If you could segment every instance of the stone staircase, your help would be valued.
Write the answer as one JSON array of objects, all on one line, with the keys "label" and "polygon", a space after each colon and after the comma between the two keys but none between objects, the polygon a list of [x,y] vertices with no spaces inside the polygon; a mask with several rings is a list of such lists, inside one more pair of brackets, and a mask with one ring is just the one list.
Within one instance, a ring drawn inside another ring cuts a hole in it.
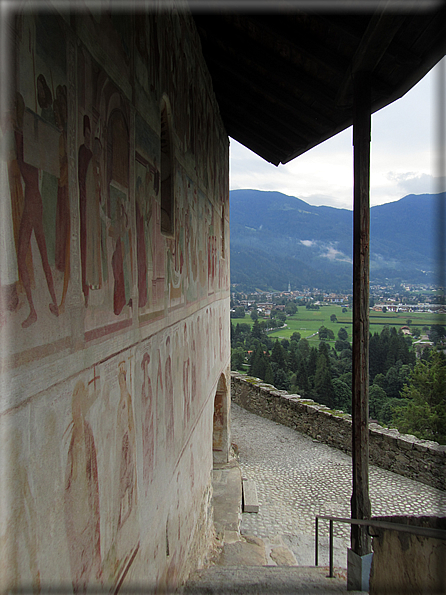
[{"label": "stone staircase", "polygon": [[298,566],[295,556],[279,537],[268,542],[254,536],[244,536],[240,534],[240,524],[242,512],[242,483],[241,472],[236,460],[232,460],[229,464],[216,464],[213,473],[213,497],[214,519],[218,548],[209,567],[195,571],[181,589],[182,594],[356,594],[362,594],[366,592],[347,592],[347,569],[335,568],[333,578],[329,578],[329,567]]}]

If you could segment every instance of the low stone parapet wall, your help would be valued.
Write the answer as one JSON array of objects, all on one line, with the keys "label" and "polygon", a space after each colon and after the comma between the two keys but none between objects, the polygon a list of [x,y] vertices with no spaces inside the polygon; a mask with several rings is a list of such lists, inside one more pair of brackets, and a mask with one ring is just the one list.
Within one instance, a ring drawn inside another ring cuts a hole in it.
[{"label": "low stone parapet wall", "polygon": [[[256,378],[232,372],[231,387],[232,400],[249,411],[292,428],[317,440],[351,454],[352,430],[352,419],[350,415],[338,410],[332,410],[326,406],[276,388]],[[369,441],[370,463],[442,490],[446,488],[446,448],[434,442],[419,439],[412,435],[400,434],[397,430],[385,428],[376,423],[369,423]]]}]

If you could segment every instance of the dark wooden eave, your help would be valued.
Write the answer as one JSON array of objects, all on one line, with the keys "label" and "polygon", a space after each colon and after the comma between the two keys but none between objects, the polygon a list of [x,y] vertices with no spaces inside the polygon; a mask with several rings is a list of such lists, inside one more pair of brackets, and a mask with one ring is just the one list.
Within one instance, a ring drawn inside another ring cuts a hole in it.
[{"label": "dark wooden eave", "polygon": [[224,11],[225,3],[211,12],[200,12],[193,3],[191,7],[201,40],[203,53],[213,81],[214,89],[227,134],[273,164],[285,163],[352,125],[353,73],[364,70],[371,73],[372,113],[405,95],[445,54],[445,2],[407,1],[403,12],[401,3],[388,3],[385,10],[368,1],[366,9],[354,11],[362,2],[356,4],[334,3],[344,9],[328,11],[328,2],[324,10],[311,10],[312,4],[289,3],[279,1],[264,12],[245,9],[244,14],[236,10],[234,2]]}]

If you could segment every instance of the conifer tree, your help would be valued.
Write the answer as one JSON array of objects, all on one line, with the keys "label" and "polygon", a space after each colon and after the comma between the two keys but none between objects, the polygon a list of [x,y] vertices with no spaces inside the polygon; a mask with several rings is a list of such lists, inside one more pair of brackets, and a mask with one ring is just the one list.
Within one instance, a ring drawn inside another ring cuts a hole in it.
[{"label": "conifer tree", "polygon": [[420,360],[415,367],[410,377],[410,381],[403,389],[402,396],[408,400],[406,405],[394,408],[393,422],[401,432],[410,433],[420,438],[436,441],[441,444],[445,444],[446,436],[446,360],[443,354],[433,351],[430,359],[426,361]]}]

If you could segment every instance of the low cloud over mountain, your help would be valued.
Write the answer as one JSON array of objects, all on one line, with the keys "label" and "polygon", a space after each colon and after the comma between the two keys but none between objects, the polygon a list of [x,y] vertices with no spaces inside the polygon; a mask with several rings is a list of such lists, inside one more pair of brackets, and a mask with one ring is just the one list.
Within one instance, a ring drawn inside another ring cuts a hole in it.
[{"label": "low cloud over mountain", "polygon": [[[285,289],[290,281],[292,287],[312,286],[336,290],[350,289],[352,284],[352,243],[353,211],[324,206],[315,207],[297,198],[277,192],[250,190],[235,190],[230,192],[231,246],[231,281],[262,289]],[[371,208],[371,251],[370,256],[371,282],[383,283],[387,281],[444,284],[445,274],[445,192],[434,195],[409,195],[398,201]]]}]

